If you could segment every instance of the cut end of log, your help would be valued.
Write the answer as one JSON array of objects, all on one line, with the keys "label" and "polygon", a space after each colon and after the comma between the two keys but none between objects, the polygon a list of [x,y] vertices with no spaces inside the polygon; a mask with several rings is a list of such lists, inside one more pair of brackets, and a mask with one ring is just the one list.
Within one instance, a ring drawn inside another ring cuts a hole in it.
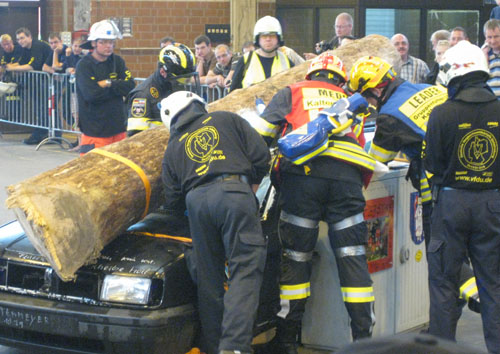
[{"label": "cut end of log", "polygon": [[67,281],[74,279],[75,272],[83,265],[78,260],[84,259],[88,260],[96,258],[102,248],[102,244],[96,235],[96,231],[91,221],[86,202],[70,191],[60,188],[35,186],[23,183],[6,188],[9,195],[6,201],[7,207],[13,209],[28,238],[38,252],[45,257],[62,280]]}]

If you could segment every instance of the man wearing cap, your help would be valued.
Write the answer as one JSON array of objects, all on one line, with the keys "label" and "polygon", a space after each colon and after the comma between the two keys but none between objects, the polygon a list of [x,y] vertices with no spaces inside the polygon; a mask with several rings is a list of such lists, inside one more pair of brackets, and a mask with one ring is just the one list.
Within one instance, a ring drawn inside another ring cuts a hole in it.
[{"label": "man wearing cap", "polygon": [[78,99],[79,125],[82,135],[80,153],[84,154],[93,149],[124,139],[126,135],[126,110],[124,102],[124,98],[135,86],[130,72],[127,68],[124,61],[120,56],[113,54],[116,39],[121,39],[122,35],[114,23],[108,20],[104,20],[94,24],[91,28],[89,36],[89,41],[80,46],[85,49],[93,48],[93,52],[81,59],[77,65],[76,72],[76,88]]}]

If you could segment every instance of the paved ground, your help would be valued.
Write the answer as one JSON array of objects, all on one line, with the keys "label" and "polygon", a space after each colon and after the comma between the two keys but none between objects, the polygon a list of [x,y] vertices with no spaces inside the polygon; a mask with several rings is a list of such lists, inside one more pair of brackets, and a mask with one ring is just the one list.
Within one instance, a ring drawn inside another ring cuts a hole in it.
[{"label": "paved ground", "polygon": [[[55,167],[74,158],[78,158],[78,154],[74,152],[68,152],[62,149],[57,145],[44,145],[36,152],[34,146],[28,146],[21,143],[22,139],[28,135],[10,134],[4,133],[0,138],[0,225],[15,218],[13,212],[6,209],[4,202],[6,198],[5,187],[23,180]],[[480,316],[466,309],[459,323],[457,335],[458,342],[477,348],[474,354],[486,351],[483,336]],[[0,354],[20,354],[29,352],[22,351],[0,346]],[[301,348],[299,353],[304,354],[308,354],[331,353],[328,351],[321,351],[305,348]],[[74,137],[69,140],[73,141]]]}]

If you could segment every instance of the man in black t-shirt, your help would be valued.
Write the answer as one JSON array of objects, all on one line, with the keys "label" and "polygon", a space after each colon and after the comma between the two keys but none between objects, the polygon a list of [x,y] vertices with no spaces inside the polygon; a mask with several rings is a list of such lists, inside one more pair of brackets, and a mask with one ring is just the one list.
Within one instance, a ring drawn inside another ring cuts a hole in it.
[{"label": "man in black t-shirt", "polygon": [[[22,27],[16,31],[16,39],[23,50],[22,56],[18,64],[8,64],[6,67],[7,71],[25,72],[26,71],[42,71],[43,65],[51,54],[50,46],[45,42],[33,39],[30,31],[26,28]],[[33,102],[35,117],[26,117],[29,121],[32,124],[44,126],[48,126],[48,111],[47,102],[44,102],[42,97],[35,95]],[[39,144],[48,134],[48,130],[43,128],[35,128],[35,129],[29,138],[23,140],[23,143],[30,145]]]},{"label": "man in black t-shirt", "polygon": [[43,66],[43,71],[51,73],[63,73],[63,65],[65,61],[66,57],[66,51],[68,47],[64,45],[59,34],[54,32],[49,34],[49,45],[52,51],[52,55],[48,56]]},{"label": "man in black t-shirt", "polygon": [[6,34],[0,35],[0,43],[2,50],[0,58],[0,64],[2,68],[8,64],[14,64],[19,62],[21,58],[22,54],[22,48],[16,43],[14,43],[10,35]]},{"label": "man in black t-shirt", "polygon": [[9,34],[3,34],[0,38],[0,43],[2,50],[0,58],[0,80],[6,82],[12,81],[10,75],[4,74],[6,71],[7,64],[14,64],[18,63],[21,58],[22,54],[22,48],[18,44],[14,44],[13,40]]},{"label": "man in black t-shirt", "polygon": [[16,31],[16,40],[23,49],[23,53],[18,65],[7,67],[7,70],[12,71],[41,71],[46,60],[51,54],[50,46],[45,42],[33,39],[30,31],[26,28],[22,27]]}]

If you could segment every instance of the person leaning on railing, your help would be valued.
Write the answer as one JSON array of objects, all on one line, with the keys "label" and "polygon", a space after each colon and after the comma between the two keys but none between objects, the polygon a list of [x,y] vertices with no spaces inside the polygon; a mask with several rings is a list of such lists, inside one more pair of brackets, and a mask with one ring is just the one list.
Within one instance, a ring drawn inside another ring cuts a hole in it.
[{"label": "person leaning on railing", "polygon": [[215,49],[215,54],[217,62],[216,66],[208,72],[205,82],[211,89],[217,85],[222,88],[229,87],[237,62],[239,58],[234,56],[231,50],[228,45],[223,44],[219,44]]},{"label": "person leaning on railing", "polygon": [[[5,66],[7,71],[23,72],[30,71],[41,71],[46,60],[51,54],[50,46],[46,42],[33,39],[30,31],[26,28],[22,27],[16,31],[16,37],[17,41],[23,50],[22,57],[18,63],[8,64]],[[44,102],[37,101],[34,106],[38,107],[35,113],[37,117],[25,117],[28,119],[34,119],[30,123],[40,126],[48,126],[47,108]],[[48,129],[44,128],[35,128],[30,137],[23,140],[23,144],[32,145],[39,143],[48,136]]]}]

